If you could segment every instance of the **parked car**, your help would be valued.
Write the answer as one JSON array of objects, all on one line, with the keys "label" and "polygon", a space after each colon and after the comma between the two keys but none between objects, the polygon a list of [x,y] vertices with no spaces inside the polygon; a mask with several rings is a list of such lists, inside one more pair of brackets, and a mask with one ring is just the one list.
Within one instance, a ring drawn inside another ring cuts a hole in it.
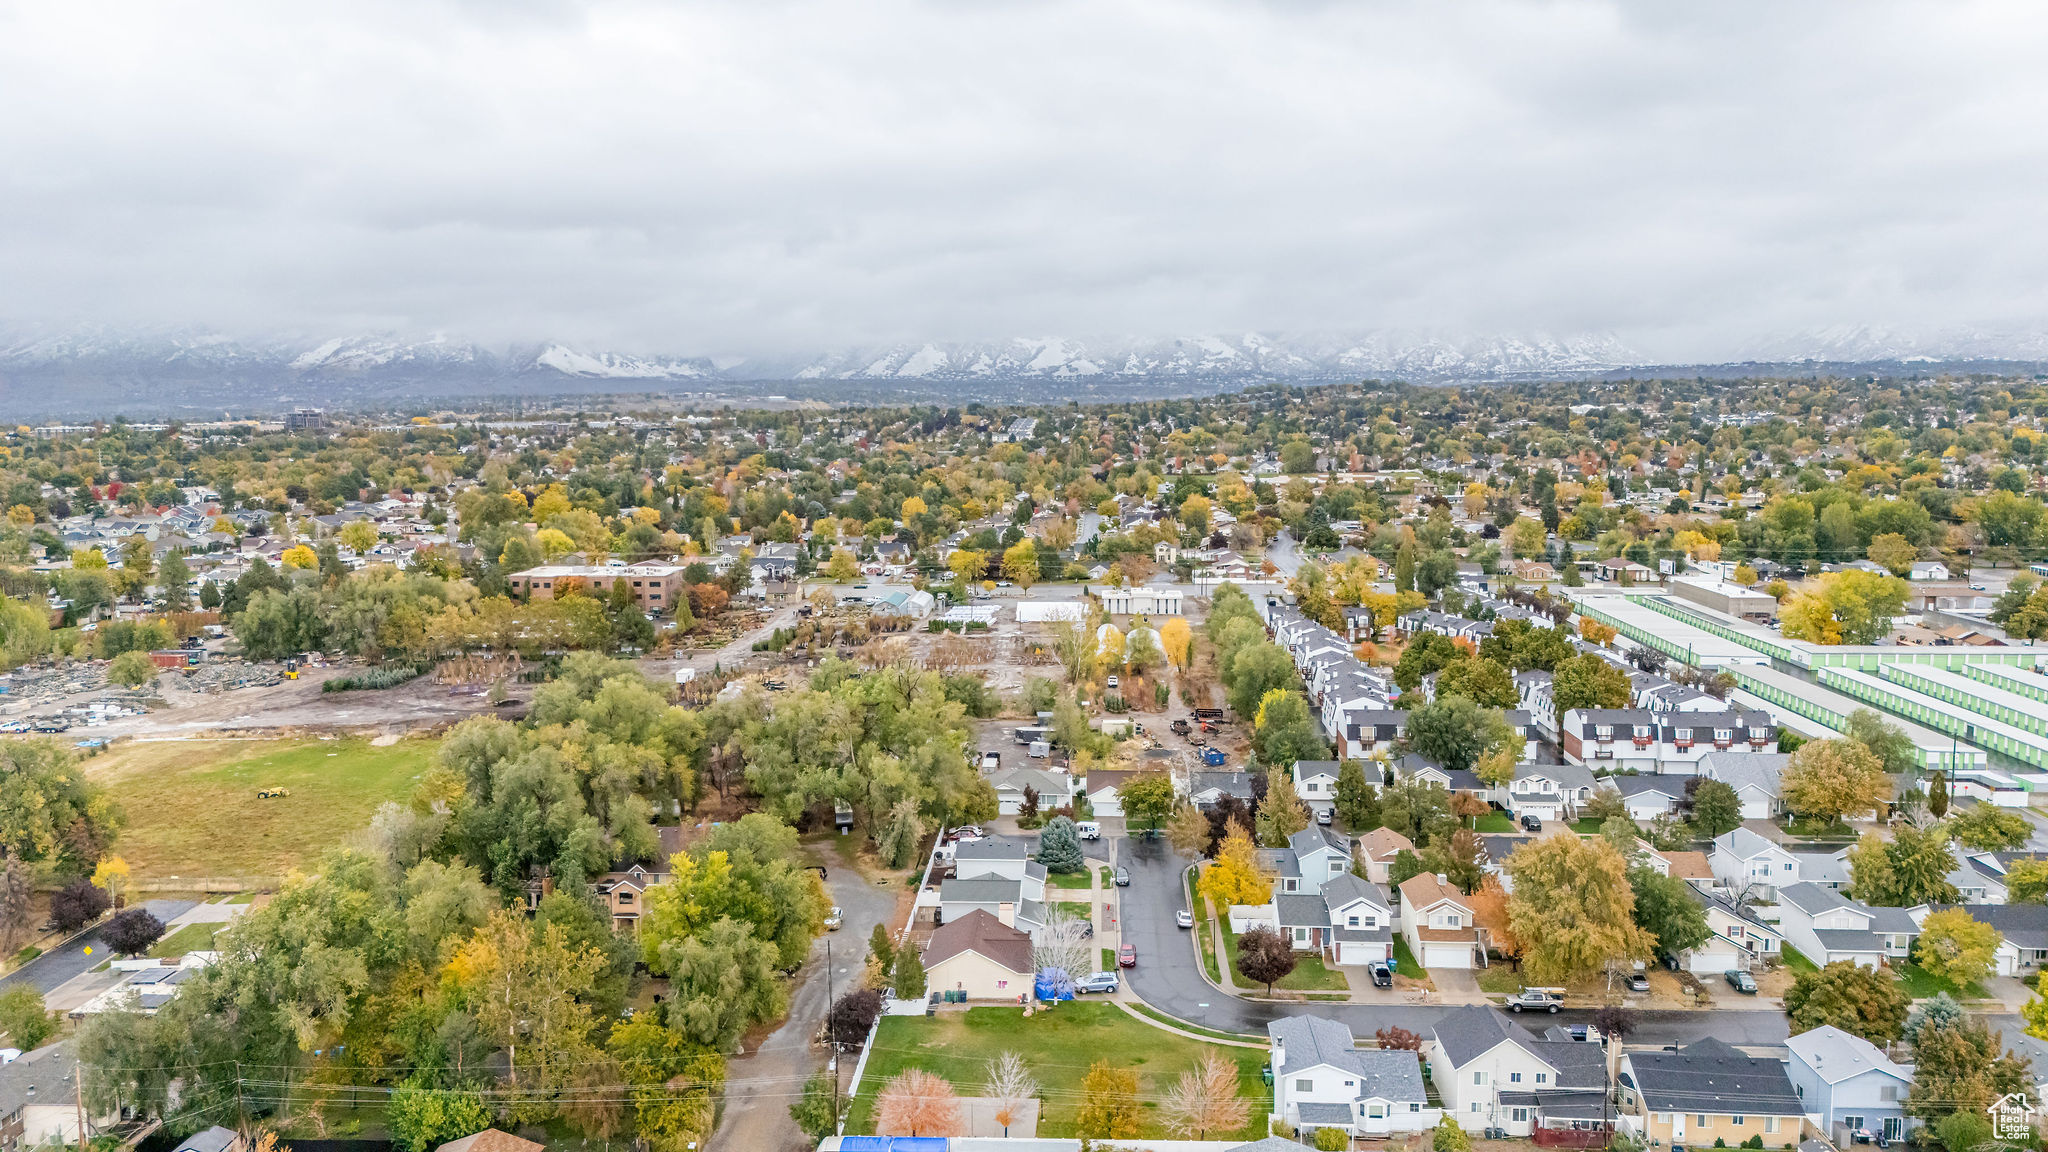
[{"label": "parked car", "polygon": [[1075,987],[1076,994],[1099,993],[1115,994],[1120,988],[1120,976],[1114,972],[1103,971],[1093,973],[1076,982]]},{"label": "parked car", "polygon": [[1114,882],[1116,886],[1121,887],[1129,886],[1131,882],[1130,874],[1126,868],[1120,866],[1116,868],[1114,875]]},{"label": "parked car", "polygon": [[1137,962],[1134,944],[1126,943],[1119,948],[1117,955],[1118,968],[1135,968]]},{"label": "parked car", "polygon": [[1091,821],[1084,821],[1076,824],[1075,828],[1077,839],[1084,841],[1099,841],[1101,837],[1101,827],[1099,822]]},{"label": "parked car", "polygon": [[1651,988],[1645,973],[1637,972],[1629,976],[1627,984],[1630,992],[1648,992]]},{"label": "parked car", "polygon": [[1523,830],[1532,833],[1538,833],[1542,831],[1542,823],[1539,817],[1532,814],[1523,814],[1520,818],[1519,823]]},{"label": "parked car", "polygon": [[825,929],[834,931],[839,930],[843,925],[843,912],[839,906],[833,906],[824,921]]},{"label": "parked car", "polygon": [[1393,984],[1394,971],[1391,965],[1384,961],[1378,961],[1369,965],[1368,969],[1374,986],[1382,988],[1391,988]]},{"label": "parked car", "polygon": [[995,751],[985,751],[981,759],[981,770],[986,771],[995,771],[1001,768],[1001,760],[1000,753]]},{"label": "parked car", "polygon": [[1194,921],[1191,912],[1187,909],[1179,909],[1175,915],[1177,926],[1183,929],[1192,929]]},{"label": "parked car", "polygon": [[1757,993],[1758,987],[1751,975],[1745,971],[1732,969],[1724,972],[1724,978],[1729,985],[1739,993],[1753,995]]},{"label": "parked car", "polygon": [[1519,1013],[1525,1010],[1537,1011],[1558,1012],[1562,1006],[1562,995],[1558,989],[1525,988],[1519,992],[1509,996],[1506,1002],[1507,1007],[1513,1012]]},{"label": "parked car", "polygon": [[1316,817],[1317,823],[1326,826],[1332,824],[1334,812],[1333,808],[1324,808],[1317,811]]}]

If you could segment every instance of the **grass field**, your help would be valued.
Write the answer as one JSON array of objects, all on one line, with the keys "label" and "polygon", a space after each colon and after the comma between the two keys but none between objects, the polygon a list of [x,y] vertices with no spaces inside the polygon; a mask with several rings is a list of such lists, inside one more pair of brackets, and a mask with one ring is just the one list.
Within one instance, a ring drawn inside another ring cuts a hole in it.
[{"label": "grass field", "polygon": [[1397,975],[1419,980],[1427,978],[1426,970],[1420,965],[1409,948],[1404,937],[1396,935],[1393,942],[1395,968]]},{"label": "grass field", "polygon": [[[116,848],[140,880],[224,877],[281,877],[291,869],[311,866],[323,852],[365,827],[376,808],[385,801],[405,798],[429,766],[437,741],[407,740],[379,748],[362,739],[282,741],[175,741],[123,744],[87,763],[87,771],[124,810],[127,821]],[[288,788],[289,796],[258,800],[256,790],[267,787]]]},{"label": "grass field", "polygon": [[1810,959],[1788,944],[1782,948],[1781,955],[1787,968],[1795,974],[1817,971],[1817,965]]},{"label": "grass field", "polygon": [[1049,873],[1047,877],[1047,887],[1055,889],[1087,891],[1092,888],[1092,876],[1085,868],[1082,872],[1069,874]]},{"label": "grass field", "polygon": [[189,952],[210,950],[215,933],[226,926],[220,923],[192,923],[184,926],[160,939],[146,954],[153,958],[169,958],[181,956]]},{"label": "grass field", "polygon": [[1476,819],[1473,830],[1482,834],[1502,834],[1515,832],[1517,827],[1512,816],[1505,811],[1493,810]]},{"label": "grass field", "polygon": [[1239,1133],[1210,1133],[1208,1138],[1247,1141],[1265,1135],[1265,1115],[1272,1099],[1259,1074],[1268,1054],[1260,1049],[1208,1044],[1157,1029],[1106,1003],[1069,1002],[1027,1020],[1018,1008],[982,1007],[930,1017],[884,1017],[846,1128],[849,1134],[870,1132],[874,1097],[891,1077],[909,1067],[920,1067],[950,1081],[960,1095],[978,1095],[986,1080],[988,1060],[1005,1051],[1017,1051],[1039,1084],[1042,1107],[1037,1136],[1072,1139],[1089,1063],[1097,1059],[1137,1070],[1145,1123],[1141,1137],[1157,1139],[1169,1136],[1157,1119],[1157,1103],[1204,1052],[1215,1051],[1239,1065],[1239,1095],[1251,1103],[1248,1125]]},{"label": "grass field", "polygon": [[1958,987],[1953,981],[1934,975],[1916,963],[1910,961],[1897,966],[1901,984],[1913,999],[1926,999],[1942,992],[1960,1000],[1981,999],[1988,995],[1981,984],[1971,984],[1965,987]]},{"label": "grass field", "polygon": [[[1348,981],[1343,973],[1327,966],[1319,956],[1311,952],[1296,952],[1298,960],[1295,968],[1284,978],[1273,985],[1274,991],[1348,991]],[[1227,919],[1221,925],[1226,950],[1234,982],[1242,989],[1264,991],[1264,985],[1245,976],[1238,965],[1237,934],[1231,932]]]}]

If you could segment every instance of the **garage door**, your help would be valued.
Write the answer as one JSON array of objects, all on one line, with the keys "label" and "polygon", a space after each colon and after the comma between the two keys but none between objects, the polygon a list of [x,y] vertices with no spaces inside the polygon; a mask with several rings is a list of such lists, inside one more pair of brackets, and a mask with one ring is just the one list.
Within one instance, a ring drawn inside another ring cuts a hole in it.
[{"label": "garage door", "polygon": [[1470,968],[1472,961],[1472,949],[1470,945],[1433,945],[1425,944],[1422,962],[1425,967],[1462,968]]}]

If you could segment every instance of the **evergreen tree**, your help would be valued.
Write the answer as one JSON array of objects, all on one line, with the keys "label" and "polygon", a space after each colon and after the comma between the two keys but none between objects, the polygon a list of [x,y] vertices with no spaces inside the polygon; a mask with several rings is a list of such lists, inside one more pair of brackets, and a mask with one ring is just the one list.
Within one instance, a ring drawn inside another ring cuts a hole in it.
[{"label": "evergreen tree", "polygon": [[918,949],[914,947],[906,947],[898,951],[893,971],[893,986],[898,999],[923,999],[927,990],[927,976]]},{"label": "evergreen tree", "polygon": [[1083,853],[1072,821],[1061,815],[1049,821],[1041,833],[1037,859],[1051,874],[1074,874],[1082,871],[1084,867]]}]

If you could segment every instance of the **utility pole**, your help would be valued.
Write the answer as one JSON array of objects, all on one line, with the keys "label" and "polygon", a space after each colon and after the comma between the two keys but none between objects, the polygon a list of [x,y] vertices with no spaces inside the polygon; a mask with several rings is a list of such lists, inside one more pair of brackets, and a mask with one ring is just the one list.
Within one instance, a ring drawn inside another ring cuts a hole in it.
[{"label": "utility pole", "polygon": [[79,1149],[83,1152],[86,1146],[86,1130],[82,1099],[82,1063],[75,1061],[74,1066],[74,1080],[76,1119],[78,1126]]}]

